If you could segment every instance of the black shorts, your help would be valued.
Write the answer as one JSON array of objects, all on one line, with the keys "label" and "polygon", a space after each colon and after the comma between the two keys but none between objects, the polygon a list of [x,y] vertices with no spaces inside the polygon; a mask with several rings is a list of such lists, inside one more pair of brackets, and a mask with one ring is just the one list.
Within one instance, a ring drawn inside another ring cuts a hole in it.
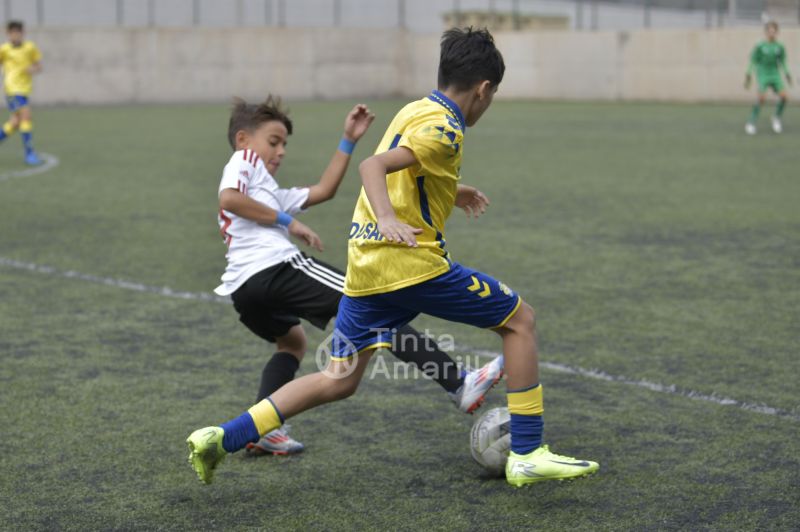
[{"label": "black shorts", "polygon": [[232,294],[233,305],[240,317],[240,321],[255,334],[270,342],[275,342],[277,337],[285,335],[294,326],[300,323],[301,317],[320,329],[324,329],[329,321],[336,316],[340,299],[343,295],[344,273],[330,265],[301,253],[291,257],[284,262],[268,268],[252,276]]}]

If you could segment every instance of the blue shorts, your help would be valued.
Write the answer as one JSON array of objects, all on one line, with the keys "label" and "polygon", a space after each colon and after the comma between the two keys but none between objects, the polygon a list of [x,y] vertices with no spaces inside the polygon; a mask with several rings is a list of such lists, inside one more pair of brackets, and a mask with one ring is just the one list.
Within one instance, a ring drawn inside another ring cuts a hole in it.
[{"label": "blue shorts", "polygon": [[12,113],[28,105],[29,101],[27,96],[18,94],[10,95],[6,96],[8,108]]},{"label": "blue shorts", "polygon": [[358,297],[343,296],[340,301],[330,352],[333,359],[346,359],[366,349],[392,346],[393,331],[406,325],[421,313],[451,321],[467,324],[482,328],[493,328],[503,326],[521,305],[521,298],[504,284],[483,273],[452,262],[450,271],[428,281],[387,293]]}]

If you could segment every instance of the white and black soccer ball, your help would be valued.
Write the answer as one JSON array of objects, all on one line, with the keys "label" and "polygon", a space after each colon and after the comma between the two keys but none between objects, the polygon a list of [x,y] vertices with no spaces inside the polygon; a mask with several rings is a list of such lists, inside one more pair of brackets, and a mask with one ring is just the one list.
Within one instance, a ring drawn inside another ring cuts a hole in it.
[{"label": "white and black soccer ball", "polygon": [[507,407],[498,407],[485,412],[472,426],[470,446],[473,459],[492,474],[499,476],[504,473],[510,449],[510,415]]}]

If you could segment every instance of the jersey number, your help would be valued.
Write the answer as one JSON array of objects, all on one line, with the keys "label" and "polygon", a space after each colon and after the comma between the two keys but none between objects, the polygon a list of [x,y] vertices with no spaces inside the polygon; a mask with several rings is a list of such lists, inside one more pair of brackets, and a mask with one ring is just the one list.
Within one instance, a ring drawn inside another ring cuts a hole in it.
[{"label": "jersey number", "polygon": [[231,240],[232,242],[232,237],[227,231],[233,221],[225,214],[224,210],[220,209],[219,214],[220,224],[220,232],[226,245],[230,246]]}]

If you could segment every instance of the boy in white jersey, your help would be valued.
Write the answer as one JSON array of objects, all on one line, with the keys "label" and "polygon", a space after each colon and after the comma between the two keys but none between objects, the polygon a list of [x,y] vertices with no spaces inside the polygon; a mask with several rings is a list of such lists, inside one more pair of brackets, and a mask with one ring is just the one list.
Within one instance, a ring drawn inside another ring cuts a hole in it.
[{"label": "boy in white jersey", "polygon": [[[220,208],[219,217],[220,230],[228,249],[228,264],[220,286],[214,291],[219,295],[230,295],[243,324],[260,337],[277,345],[277,351],[263,369],[257,401],[261,401],[292,380],[306,349],[306,338],[299,317],[322,329],[336,315],[344,284],[344,275],[340,270],[301,252],[289,239],[289,234],[321,252],[322,244],[316,232],[292,217],[307,208],[333,198],[344,176],[355,144],[366,132],[375,117],[365,105],[356,105],[346,117],[343,138],[318,183],[309,187],[281,188],[274,178],[285,155],[288,135],[292,134],[292,123],[278,100],[271,97],[261,104],[253,105],[240,100],[235,101],[229,124],[228,141],[235,151],[224,170],[219,189]],[[442,386],[462,410],[471,413],[502,374],[502,358],[464,376],[453,360],[410,326],[397,329],[404,340],[415,336],[415,341],[399,341],[394,354],[400,359],[416,366]],[[303,445],[290,437],[283,427],[246,443],[250,454],[291,454],[303,451]]]}]

